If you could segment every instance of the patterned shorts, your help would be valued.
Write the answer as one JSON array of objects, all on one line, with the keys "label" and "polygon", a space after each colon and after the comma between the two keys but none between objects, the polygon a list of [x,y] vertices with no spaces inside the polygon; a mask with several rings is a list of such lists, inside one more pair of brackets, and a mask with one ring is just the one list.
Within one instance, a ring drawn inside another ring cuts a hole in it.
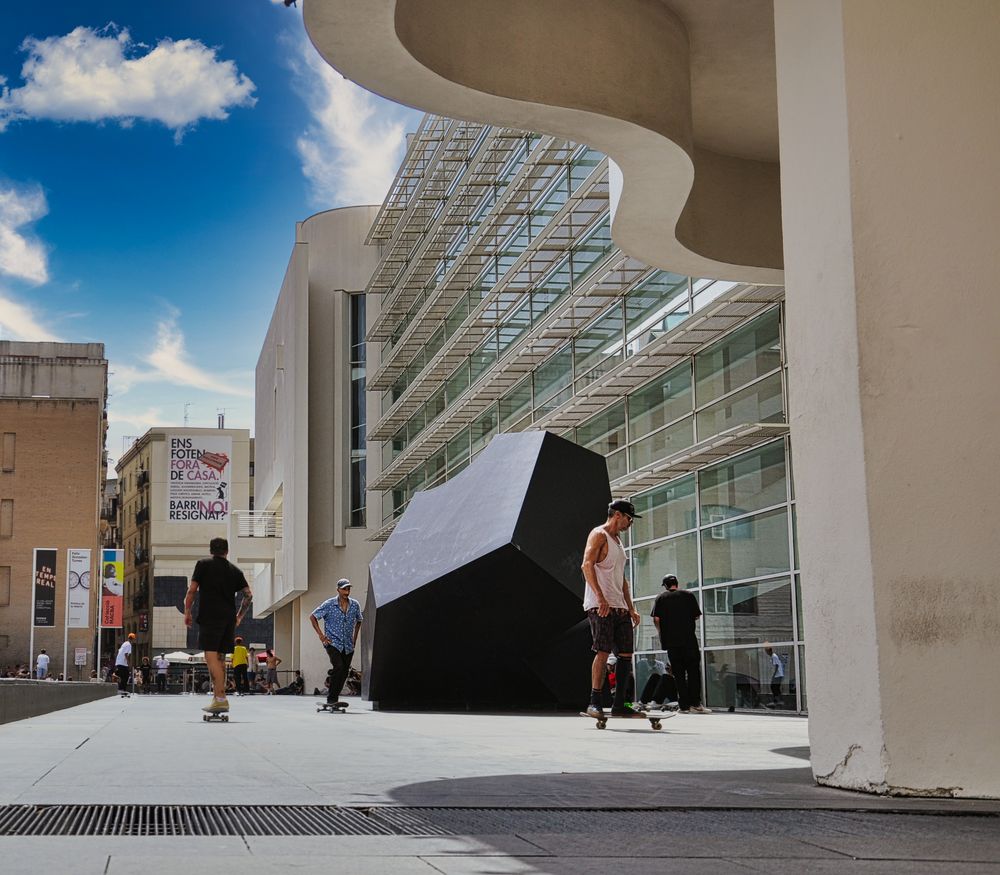
[{"label": "patterned shorts", "polygon": [[631,654],[634,650],[633,639],[634,632],[631,618],[627,609],[612,608],[607,617],[598,617],[598,608],[591,608],[587,613],[593,639],[592,651],[596,652],[619,653]]}]

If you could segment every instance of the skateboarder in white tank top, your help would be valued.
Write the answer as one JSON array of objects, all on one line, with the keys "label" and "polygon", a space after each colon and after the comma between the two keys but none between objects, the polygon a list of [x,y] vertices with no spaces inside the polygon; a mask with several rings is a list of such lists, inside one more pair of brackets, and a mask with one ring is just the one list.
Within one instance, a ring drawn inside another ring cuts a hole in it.
[{"label": "skateboarder in white tank top", "polygon": [[619,671],[612,712],[613,716],[644,716],[624,705],[631,668],[634,629],[641,619],[632,602],[629,582],[624,575],[626,553],[619,534],[627,530],[637,515],[633,504],[626,500],[615,500],[609,505],[607,522],[591,531],[586,546],[582,568],[586,586],[583,606],[591,626],[595,656],[592,665],[591,700],[586,713],[593,717],[604,717],[600,698],[609,654],[614,653],[618,656]]}]

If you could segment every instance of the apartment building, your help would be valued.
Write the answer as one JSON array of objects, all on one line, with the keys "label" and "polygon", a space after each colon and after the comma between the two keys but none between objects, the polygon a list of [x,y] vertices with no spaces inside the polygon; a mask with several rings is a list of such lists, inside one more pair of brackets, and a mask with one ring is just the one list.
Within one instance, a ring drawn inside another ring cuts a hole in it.
[{"label": "apartment building", "polygon": [[[248,429],[156,427],[139,437],[118,460],[119,539],[124,554],[122,627],[102,629],[102,650],[107,659],[129,632],[137,634],[134,650],[136,662],[165,651],[185,650],[197,653],[197,628],[187,629],[183,617],[183,601],[195,563],[207,556],[210,539],[224,536],[230,543],[230,560],[243,567],[249,581],[255,576],[255,551],[250,522],[252,443]],[[272,645],[271,618],[255,615],[243,621],[240,632],[247,641]]]},{"label": "apartment building", "polygon": [[33,662],[43,647],[50,657],[49,671],[51,675],[87,676],[94,663],[98,589],[90,584],[97,579],[101,503],[106,461],[105,446],[108,365],[102,344],[0,341],[0,582],[0,665]]}]

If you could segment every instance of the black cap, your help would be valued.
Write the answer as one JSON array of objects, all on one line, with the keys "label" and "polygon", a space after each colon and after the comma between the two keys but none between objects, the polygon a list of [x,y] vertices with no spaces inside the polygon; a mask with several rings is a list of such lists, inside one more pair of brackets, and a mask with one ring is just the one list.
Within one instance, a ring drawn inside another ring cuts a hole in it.
[{"label": "black cap", "polygon": [[662,586],[669,588],[672,586],[679,586],[678,578],[675,575],[669,574],[664,576],[662,580]]},{"label": "black cap", "polygon": [[609,514],[614,511],[618,511],[629,516],[631,518],[642,518],[635,512],[635,508],[632,502],[624,499],[619,499],[611,502],[608,507]]}]

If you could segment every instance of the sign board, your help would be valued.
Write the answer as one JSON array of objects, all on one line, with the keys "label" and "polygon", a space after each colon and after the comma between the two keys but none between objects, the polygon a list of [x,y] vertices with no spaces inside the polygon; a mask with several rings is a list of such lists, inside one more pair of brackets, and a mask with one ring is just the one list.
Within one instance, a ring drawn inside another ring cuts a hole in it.
[{"label": "sign board", "polygon": [[102,586],[101,614],[100,625],[106,628],[121,628],[123,613],[124,559],[124,550],[103,549],[101,564]]},{"label": "sign board", "polygon": [[55,621],[56,577],[57,549],[36,548],[33,552],[33,567],[34,571],[33,584],[33,627],[55,627]]},{"label": "sign board", "polygon": [[68,602],[67,625],[70,628],[85,628],[89,627],[90,604],[91,549],[68,549],[68,559],[67,582]]},{"label": "sign board", "polygon": [[229,519],[232,476],[232,438],[227,435],[217,436],[167,435],[168,455],[167,522],[225,522]]}]

